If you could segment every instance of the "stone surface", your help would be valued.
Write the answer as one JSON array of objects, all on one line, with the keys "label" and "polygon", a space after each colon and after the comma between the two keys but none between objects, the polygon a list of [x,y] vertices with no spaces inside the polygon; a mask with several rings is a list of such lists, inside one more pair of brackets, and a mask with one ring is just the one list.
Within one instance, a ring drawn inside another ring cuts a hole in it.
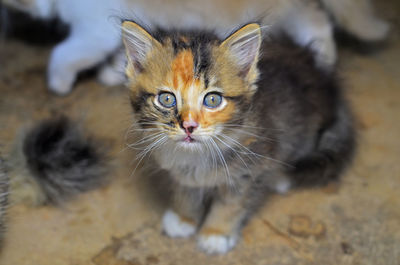
[{"label": "stone surface", "polygon": [[194,236],[187,239],[171,239],[161,234],[161,217],[166,205],[156,195],[147,176],[135,171],[134,152],[126,148],[126,134],[132,120],[127,92],[123,87],[105,88],[90,78],[80,80],[71,96],[59,97],[47,93],[45,82],[45,69],[50,47],[23,42],[18,39],[8,38],[0,42],[0,137],[3,151],[8,152],[18,132],[34,122],[57,113],[64,113],[82,123],[88,132],[107,142],[114,166],[111,184],[104,188],[87,193],[58,208],[49,206],[33,207],[20,203],[12,204],[9,209],[8,226],[5,244],[0,256],[0,264],[37,265],[80,265],[211,264],[261,264],[265,265],[326,264],[400,265],[400,259],[400,21],[400,4],[395,0],[379,4],[379,8],[394,25],[387,46],[372,54],[363,55],[345,47],[340,48],[340,66],[343,82],[358,119],[359,145],[358,153],[353,166],[347,173],[340,184],[318,189],[292,191],[285,195],[275,195],[244,229],[243,237],[233,251],[224,256],[208,256],[198,251]]}]

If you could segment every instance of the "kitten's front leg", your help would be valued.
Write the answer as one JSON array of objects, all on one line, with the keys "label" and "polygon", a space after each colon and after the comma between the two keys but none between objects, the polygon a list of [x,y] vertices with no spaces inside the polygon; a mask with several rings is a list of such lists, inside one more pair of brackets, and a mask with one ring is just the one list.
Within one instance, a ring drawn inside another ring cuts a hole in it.
[{"label": "kitten's front leg", "polygon": [[168,236],[173,237],[188,237],[192,235],[196,232],[197,226],[203,214],[204,210],[203,204],[204,200],[204,196],[203,191],[197,189],[178,186],[173,193],[171,203],[171,208],[165,211],[162,221],[163,230]]},{"label": "kitten's front leg", "polygon": [[211,208],[199,233],[198,238],[198,246],[204,251],[209,254],[224,254],[233,248],[236,244],[239,238],[240,228],[247,213],[246,209],[243,207],[244,203],[244,194],[232,192],[228,189],[224,190],[220,189],[218,196],[212,203]]}]

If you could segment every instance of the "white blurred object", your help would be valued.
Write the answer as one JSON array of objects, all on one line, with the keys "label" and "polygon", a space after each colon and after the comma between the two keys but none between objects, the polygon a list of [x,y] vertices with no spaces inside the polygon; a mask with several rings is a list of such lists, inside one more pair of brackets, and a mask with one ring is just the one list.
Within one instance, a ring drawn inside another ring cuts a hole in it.
[{"label": "white blurred object", "polygon": [[375,16],[369,0],[212,0],[169,0],[167,5],[163,0],[30,0],[24,1],[14,0],[3,0],[4,4],[41,18],[49,18],[58,17],[71,26],[71,31],[68,38],[55,47],[51,55],[48,71],[48,84],[51,91],[63,95],[70,92],[79,72],[99,64],[112,54],[117,53],[110,65],[105,65],[99,72],[99,80],[105,85],[116,85],[125,81],[123,70],[125,58],[116,52],[121,45],[120,30],[120,23],[122,19],[130,19],[148,27],[158,26],[181,29],[214,29],[223,38],[232,28],[254,20],[260,21],[264,29],[270,34],[284,32],[296,43],[303,46],[308,46],[315,52],[315,59],[320,67],[329,71],[336,62],[336,49],[333,37],[333,24],[330,17],[337,26],[365,41],[378,41],[383,39],[387,36],[389,28],[388,24]]}]

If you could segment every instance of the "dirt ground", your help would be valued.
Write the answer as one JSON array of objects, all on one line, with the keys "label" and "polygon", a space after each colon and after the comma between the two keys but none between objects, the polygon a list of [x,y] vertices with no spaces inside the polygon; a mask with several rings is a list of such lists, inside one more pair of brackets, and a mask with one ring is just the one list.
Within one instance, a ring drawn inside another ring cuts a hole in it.
[{"label": "dirt ground", "polygon": [[379,2],[379,11],[393,24],[392,33],[386,46],[371,54],[361,54],[346,46],[340,48],[340,70],[344,85],[358,118],[359,148],[354,164],[344,177],[340,185],[333,185],[323,188],[289,192],[285,195],[275,195],[244,229],[242,239],[233,251],[224,256],[207,256],[196,249],[195,238],[185,239],[171,239],[161,234],[160,221],[165,205],[154,195],[145,175],[131,174],[135,167],[134,154],[125,148],[125,134],[132,121],[131,112],[125,87],[106,88],[100,85],[92,78],[84,78],[78,82],[73,93],[65,97],[57,97],[47,92],[45,81],[46,64],[51,45],[42,45],[13,36],[3,38],[0,43],[0,139],[4,152],[8,152],[19,132],[34,122],[58,113],[64,113],[83,124],[88,133],[102,139],[110,152],[114,167],[110,176],[111,182],[106,187],[84,194],[60,207],[45,206],[33,207],[24,203],[14,203],[9,207],[8,228],[5,244],[0,255],[0,264],[9,265],[111,265],[180,264],[184,265],[209,264],[291,264],[329,264],[400,265],[400,83],[400,3],[396,0]]}]

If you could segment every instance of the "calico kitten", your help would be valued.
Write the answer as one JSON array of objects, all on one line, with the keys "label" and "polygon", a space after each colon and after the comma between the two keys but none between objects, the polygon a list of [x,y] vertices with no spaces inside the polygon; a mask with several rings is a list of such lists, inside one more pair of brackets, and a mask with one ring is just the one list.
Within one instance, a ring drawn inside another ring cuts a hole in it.
[{"label": "calico kitten", "polygon": [[318,68],[308,50],[280,42],[263,42],[259,24],[249,24],[236,31],[223,41],[211,32],[173,32],[159,31],[151,34],[135,23],[127,21],[122,25],[128,63],[126,73],[129,79],[130,98],[139,129],[143,134],[140,141],[131,145],[144,150],[138,156],[150,155],[166,173],[173,188],[172,203],[162,219],[163,230],[171,237],[187,237],[198,231],[198,246],[207,253],[225,253],[236,245],[243,224],[265,200],[265,196],[274,189],[283,192],[294,186],[321,184],[337,179],[351,159],[354,147],[354,135],[351,114],[333,74],[328,74]]},{"label": "calico kitten", "polygon": [[[384,39],[388,32],[388,24],[375,16],[369,0],[237,0],[233,1],[229,0],[169,0],[167,4],[162,0],[70,0],[66,1],[56,0],[2,0],[5,5],[16,8],[37,17],[48,19],[57,17],[69,25],[71,29],[69,36],[52,51],[48,69],[48,84],[51,91],[60,94],[66,94],[70,92],[77,75],[81,71],[97,65],[102,62],[119,49],[121,42],[119,24],[115,17],[127,16],[150,26],[160,25],[182,29],[207,28],[215,28],[220,37],[235,25],[258,19],[264,26],[268,26],[270,33],[278,34],[282,32],[288,35],[298,44],[302,46],[310,46],[320,67],[330,70],[336,61],[336,50],[332,32],[334,25],[365,41],[378,41]],[[108,85],[122,84],[125,80],[121,70],[124,64],[124,57],[117,55],[111,65],[105,65],[99,72],[99,80]]]}]

